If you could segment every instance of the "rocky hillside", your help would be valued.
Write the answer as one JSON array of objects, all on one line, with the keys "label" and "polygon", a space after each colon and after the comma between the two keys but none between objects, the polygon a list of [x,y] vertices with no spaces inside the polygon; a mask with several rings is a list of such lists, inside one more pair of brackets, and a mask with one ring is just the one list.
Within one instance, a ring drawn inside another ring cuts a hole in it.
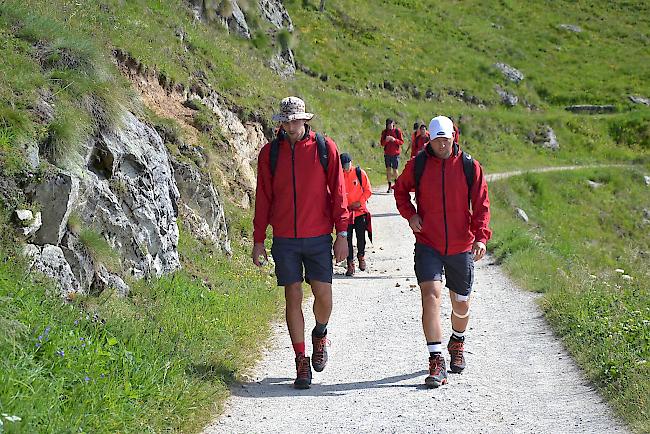
[{"label": "rocky hillside", "polygon": [[[381,153],[374,147],[385,116],[395,118],[407,132],[412,121],[444,111],[458,120],[464,145],[490,170],[580,162],[647,160],[650,111],[643,49],[649,35],[630,19],[648,20],[647,6],[642,2],[588,9],[568,3],[557,11],[506,3],[444,6],[416,0],[392,2],[241,0],[176,0],[168,2],[75,2],[56,0],[54,6],[42,1],[4,2],[0,7],[3,69],[0,141],[3,204],[11,212],[35,267],[60,282],[62,294],[100,292],[109,286],[126,295],[128,279],[157,276],[179,269],[178,225],[181,221],[194,237],[231,252],[223,201],[244,210],[251,206],[255,180],[254,159],[273,129],[269,118],[279,98],[291,93],[303,96],[316,114],[315,126],[329,134],[379,181],[381,172]],[[605,52],[616,52],[627,61],[617,65],[604,58],[595,63],[593,57]],[[607,12],[617,23],[616,35],[603,21]]]}]

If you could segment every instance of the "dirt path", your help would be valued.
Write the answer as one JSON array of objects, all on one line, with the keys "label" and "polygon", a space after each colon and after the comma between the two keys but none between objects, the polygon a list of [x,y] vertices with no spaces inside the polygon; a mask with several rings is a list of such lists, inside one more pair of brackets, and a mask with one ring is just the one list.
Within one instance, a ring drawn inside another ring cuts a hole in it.
[{"label": "dirt path", "polygon": [[[428,355],[421,327],[419,291],[413,273],[413,236],[406,223],[397,213],[392,195],[378,193],[370,201],[376,238],[368,253],[370,269],[352,278],[343,277],[343,269],[337,269],[334,284],[334,308],[329,327],[330,361],[324,373],[315,373],[312,389],[304,391],[294,390],[291,386],[295,373],[290,341],[284,324],[275,325],[269,350],[251,374],[249,382],[234,387],[223,415],[206,429],[204,433],[330,433],[334,432],[443,433],[492,432],[507,433],[617,433],[627,431],[583,376],[545,321],[535,301],[537,295],[518,289],[488,257],[477,264],[471,320],[466,342],[468,367],[462,375],[450,374],[449,384],[433,391],[423,387]],[[449,318],[450,304],[446,297],[443,307],[445,343],[450,332]],[[313,324],[313,317],[306,306],[306,318],[309,329]]]}]

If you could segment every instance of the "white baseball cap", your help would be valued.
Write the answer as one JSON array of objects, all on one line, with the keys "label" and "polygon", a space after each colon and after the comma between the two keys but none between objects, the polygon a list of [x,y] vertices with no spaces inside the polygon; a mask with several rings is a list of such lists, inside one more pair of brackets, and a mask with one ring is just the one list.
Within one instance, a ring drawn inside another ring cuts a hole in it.
[{"label": "white baseball cap", "polygon": [[453,138],[454,128],[452,120],[445,116],[439,116],[432,118],[429,124],[429,132],[431,140],[435,139],[437,137]]}]

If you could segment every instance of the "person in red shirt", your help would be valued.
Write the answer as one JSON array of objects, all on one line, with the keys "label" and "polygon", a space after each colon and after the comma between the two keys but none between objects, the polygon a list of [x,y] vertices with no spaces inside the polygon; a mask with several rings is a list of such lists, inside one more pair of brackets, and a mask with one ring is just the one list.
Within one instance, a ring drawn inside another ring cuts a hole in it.
[{"label": "person in red shirt", "polygon": [[[333,248],[337,262],[343,260],[347,253],[347,232],[349,213],[339,152],[334,142],[315,133],[305,121],[312,118],[313,114],[305,112],[305,102],[297,97],[287,97],[281,101],[279,114],[273,115],[273,120],[282,123],[277,138],[263,147],[258,158],[258,171],[255,206],[252,258],[255,265],[261,266],[269,259],[264,245],[267,227],[271,224],[273,231],[272,253],[278,285],[285,287],[286,319],[295,354],[297,376],[293,386],[302,389],[310,388],[312,375],[309,357],[305,356],[304,318],[302,310],[303,291],[302,286],[303,276],[310,285],[314,296],[314,312],[316,324],[312,332],[313,353],[311,363],[317,372],[323,371],[327,362],[327,326],[332,308],[332,230],[334,225],[337,233]],[[326,159],[319,149],[319,139],[325,145]]]},{"label": "person in red shirt", "polygon": [[365,171],[358,166],[353,169],[352,160],[349,154],[343,153],[341,156],[341,163],[343,168],[348,205],[348,209],[350,213],[349,223],[347,231],[348,235],[348,248],[347,267],[346,276],[353,276],[355,272],[354,251],[352,237],[352,233],[356,231],[357,249],[357,256],[359,263],[359,269],[364,272],[366,268],[365,253],[365,244],[366,234],[370,221],[370,214],[367,208],[367,201],[372,194],[372,187]]},{"label": "person in red shirt", "polygon": [[401,148],[404,142],[402,132],[400,129],[395,126],[395,122],[390,118],[386,120],[386,127],[382,132],[380,142],[381,145],[384,149],[384,157],[386,169],[386,174],[388,185],[387,193],[391,193],[391,184],[396,180],[398,175],[399,159]]},{"label": "person in red shirt", "polygon": [[422,123],[419,127],[417,132],[412,138],[412,142],[406,150],[406,154],[410,151],[410,159],[414,158],[429,142],[429,133],[426,124]]},{"label": "person in red shirt", "polygon": [[[447,346],[451,356],[450,371],[458,373],[465,369],[464,348],[465,331],[467,327],[474,270],[473,262],[482,259],[486,251],[486,243],[491,238],[488,189],[483,171],[479,163],[473,159],[473,176],[470,189],[463,165],[463,160],[467,155],[459,152],[454,142],[456,134],[453,123],[448,117],[439,116],[432,119],[429,125],[431,139],[425,149],[426,161],[418,183],[415,178],[415,165],[420,157],[410,160],[395,185],[394,192],[397,207],[400,213],[408,222],[415,235],[415,271],[421,292],[422,302],[422,322],[429,352],[429,376],[424,380],[427,387],[437,387],[448,382],[445,361],[442,355],[442,330],[440,312],[443,271],[451,300],[452,309],[451,322],[453,332]],[[415,188],[417,209],[412,202],[410,192]]]}]

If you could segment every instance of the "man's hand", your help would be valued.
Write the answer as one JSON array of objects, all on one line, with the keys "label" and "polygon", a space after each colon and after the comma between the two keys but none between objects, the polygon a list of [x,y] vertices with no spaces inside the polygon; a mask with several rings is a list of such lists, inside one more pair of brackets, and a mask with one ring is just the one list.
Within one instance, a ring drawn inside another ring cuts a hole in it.
[{"label": "man's hand", "polygon": [[349,204],[348,207],[349,210],[353,210],[357,209],[361,207],[361,205],[359,201],[357,201]]},{"label": "man's hand", "polygon": [[337,263],[342,261],[346,258],[348,254],[348,250],[347,239],[344,237],[337,235],[333,247],[335,259]]},{"label": "man's hand", "polygon": [[254,264],[259,267],[263,266],[268,261],[268,257],[267,252],[265,248],[264,243],[254,243],[252,251],[252,259]]},{"label": "man's hand", "polygon": [[481,260],[484,256],[486,252],[486,246],[483,242],[475,241],[472,248],[472,253],[474,257],[473,259],[475,262]]},{"label": "man's hand", "polygon": [[396,139],[392,136],[386,136],[385,140],[388,142],[394,142]]},{"label": "man's hand", "polygon": [[421,217],[417,214],[414,214],[409,220],[409,224],[411,228],[414,233],[418,233],[421,232],[422,228],[422,221]]}]

